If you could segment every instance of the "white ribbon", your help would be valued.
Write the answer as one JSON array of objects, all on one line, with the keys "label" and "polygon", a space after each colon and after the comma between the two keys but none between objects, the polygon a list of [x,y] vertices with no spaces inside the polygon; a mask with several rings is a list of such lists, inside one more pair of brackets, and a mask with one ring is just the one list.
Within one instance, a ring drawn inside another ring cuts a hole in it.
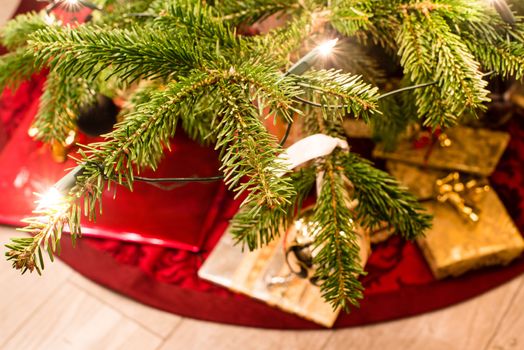
[{"label": "white ribbon", "polygon": [[276,175],[279,177],[283,176],[289,171],[302,164],[313,159],[325,156],[330,154],[338,147],[344,150],[349,150],[349,146],[346,140],[333,137],[323,134],[315,134],[300,140],[289,147],[277,157],[277,162],[284,165],[285,169],[278,169]]}]

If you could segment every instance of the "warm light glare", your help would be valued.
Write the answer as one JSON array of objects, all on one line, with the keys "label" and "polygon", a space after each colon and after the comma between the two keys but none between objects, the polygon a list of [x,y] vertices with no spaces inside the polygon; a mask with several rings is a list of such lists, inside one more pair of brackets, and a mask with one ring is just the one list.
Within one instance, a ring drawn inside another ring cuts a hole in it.
[{"label": "warm light glare", "polygon": [[48,25],[53,25],[55,22],[55,17],[51,14],[47,14],[47,12],[44,16],[44,22]]},{"label": "warm light glare", "polygon": [[62,3],[66,10],[71,12],[79,10],[81,6],[79,0],[63,0]]},{"label": "warm light glare", "polygon": [[63,194],[55,187],[51,187],[46,193],[42,194],[37,202],[38,203],[37,210],[42,209],[49,209],[51,208],[56,209],[61,206],[64,202],[65,198]]},{"label": "warm light glare", "polygon": [[76,137],[76,132],[73,130],[71,130],[68,134],[67,138],[65,140],[65,144],[68,146],[72,145],[75,141]]},{"label": "warm light glare", "polygon": [[334,39],[327,41],[317,47],[318,51],[324,56],[326,56],[332,53],[333,49],[336,45],[338,41],[338,39]]},{"label": "warm light glare", "polygon": [[34,137],[38,134],[39,130],[37,128],[33,127],[28,130],[28,135],[33,138]]}]

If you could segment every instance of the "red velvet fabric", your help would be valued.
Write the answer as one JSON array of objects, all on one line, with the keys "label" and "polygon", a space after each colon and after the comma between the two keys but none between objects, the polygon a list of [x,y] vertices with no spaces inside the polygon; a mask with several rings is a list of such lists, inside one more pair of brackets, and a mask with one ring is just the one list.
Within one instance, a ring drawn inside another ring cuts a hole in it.
[{"label": "red velvet fabric", "polygon": [[[289,329],[313,329],[319,326],[241,295],[236,294],[198,278],[197,271],[224,231],[228,221],[234,214],[239,204],[225,190],[211,193],[207,202],[214,203],[207,218],[195,223],[207,232],[199,252],[154,245],[133,243],[110,239],[82,238],[76,248],[72,248],[66,237],[63,242],[61,259],[85,276],[122,294],[149,305],[184,316],[218,322],[257,327]],[[367,266],[368,275],[362,279],[366,292],[360,308],[348,314],[341,314],[334,327],[347,327],[389,320],[438,309],[473,297],[520,275],[524,270],[524,259],[520,258],[507,267],[495,267],[469,273],[459,278],[451,278],[441,281],[435,281],[417,246],[396,237],[375,247]],[[524,227],[524,178],[522,172],[524,161],[524,119],[514,119],[508,129],[512,136],[509,147],[491,180],[522,233]],[[36,83],[24,84],[17,95],[2,99],[0,107],[4,120],[6,141],[20,122],[19,116],[24,113],[35,113],[35,104],[30,102],[38,98],[40,91]],[[187,162],[191,161],[191,154],[186,154]],[[5,210],[5,201],[0,210]],[[188,230],[187,235],[196,234]]]}]

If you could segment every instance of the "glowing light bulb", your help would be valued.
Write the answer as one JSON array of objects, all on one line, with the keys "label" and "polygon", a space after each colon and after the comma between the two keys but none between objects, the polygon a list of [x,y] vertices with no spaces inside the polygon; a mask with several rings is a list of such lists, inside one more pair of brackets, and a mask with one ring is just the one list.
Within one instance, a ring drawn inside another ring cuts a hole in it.
[{"label": "glowing light bulb", "polygon": [[50,209],[59,210],[67,206],[68,201],[66,197],[71,189],[75,186],[76,182],[76,177],[80,175],[84,171],[84,167],[81,164],[73,169],[52,186],[46,193],[37,196],[40,198],[37,201],[37,209],[35,210]]},{"label": "glowing light bulb", "polygon": [[79,10],[82,5],[82,3],[78,0],[62,0],[63,7],[69,12],[75,12]]},{"label": "glowing light bulb", "polygon": [[51,25],[55,24],[56,20],[54,16],[54,15],[47,13],[44,16],[44,21],[47,25]]},{"label": "glowing light bulb", "polygon": [[318,46],[317,49],[320,54],[324,56],[326,56],[332,53],[333,51],[333,49],[336,45],[338,41],[338,39],[337,38],[325,42]]},{"label": "glowing light bulb", "polygon": [[31,137],[35,137],[39,132],[38,128],[34,127],[31,127],[28,131],[28,135]]},{"label": "glowing light bulb", "polygon": [[68,146],[72,145],[75,141],[76,137],[76,132],[74,130],[70,130],[67,137],[65,140],[65,144]]},{"label": "glowing light bulb", "polygon": [[303,57],[292,66],[285,74],[285,76],[290,75],[301,75],[305,73],[317,60],[321,56],[325,57],[331,53],[336,45],[339,39],[334,39],[327,41],[318,46]]},{"label": "glowing light bulb", "polygon": [[37,201],[38,205],[36,210],[47,209],[56,209],[63,205],[65,200],[65,196],[57,188],[53,186],[45,193],[38,196],[40,197]]}]

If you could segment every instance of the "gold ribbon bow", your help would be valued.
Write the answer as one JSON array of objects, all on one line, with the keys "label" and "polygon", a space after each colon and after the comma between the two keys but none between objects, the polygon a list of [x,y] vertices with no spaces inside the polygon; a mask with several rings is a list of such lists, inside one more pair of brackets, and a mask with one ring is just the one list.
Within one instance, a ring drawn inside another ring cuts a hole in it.
[{"label": "gold ribbon bow", "polygon": [[470,179],[462,180],[458,172],[453,172],[443,178],[436,180],[436,182],[437,200],[442,203],[449,203],[466,219],[474,223],[478,222],[480,218],[480,212],[476,205],[480,200],[484,194],[490,190],[490,186],[488,185],[486,180]]}]

